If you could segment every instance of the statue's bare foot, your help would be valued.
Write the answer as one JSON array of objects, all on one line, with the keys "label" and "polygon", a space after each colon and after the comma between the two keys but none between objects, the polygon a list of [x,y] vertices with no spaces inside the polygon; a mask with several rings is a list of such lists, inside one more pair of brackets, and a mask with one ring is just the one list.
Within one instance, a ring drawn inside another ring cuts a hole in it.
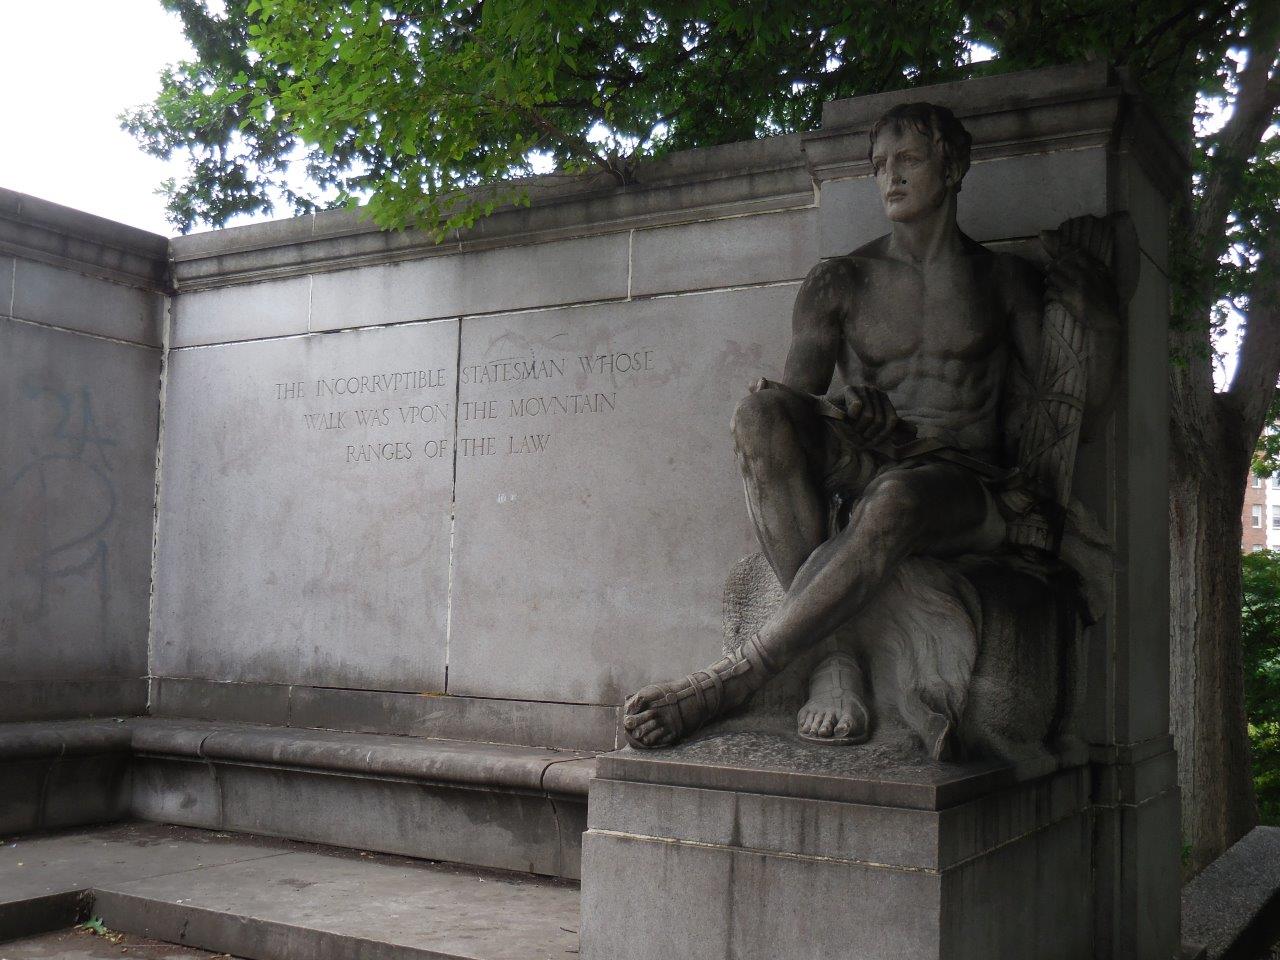
[{"label": "statue's bare foot", "polygon": [[629,743],[636,748],[651,749],[672,744],[726,711],[743,703],[777,670],[763,650],[758,637],[750,637],[739,650],[708,667],[677,682],[646,686],[630,698],[624,706],[623,729]]},{"label": "statue's bare foot", "polygon": [[803,739],[828,744],[855,744],[864,742],[870,737],[871,719],[863,699],[863,687],[861,671],[855,659],[847,653],[837,652],[825,659],[815,670],[810,680],[810,699],[797,714],[798,732]]}]

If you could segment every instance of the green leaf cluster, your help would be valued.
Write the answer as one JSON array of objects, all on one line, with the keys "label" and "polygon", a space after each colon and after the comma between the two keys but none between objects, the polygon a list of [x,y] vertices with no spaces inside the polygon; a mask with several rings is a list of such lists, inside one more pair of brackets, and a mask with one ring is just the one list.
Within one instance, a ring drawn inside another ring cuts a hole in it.
[{"label": "green leaf cluster", "polygon": [[1246,710],[1248,719],[1255,787],[1261,816],[1264,823],[1280,824],[1280,554],[1269,550],[1245,555],[1243,559],[1242,645],[1245,675]]},{"label": "green leaf cluster", "polygon": [[[593,174],[622,186],[635,181],[639,159],[672,151],[818,127],[822,104],[830,99],[1092,57],[1123,64],[1187,133],[1196,91],[1222,88],[1217,76],[1242,6],[1224,2],[1186,5],[1170,0],[1041,0],[1035,4],[895,0],[885,4],[715,0],[639,3],[617,0],[160,0],[180,18],[197,56],[164,72],[156,100],[122,116],[122,123],[157,157],[187,156],[188,175],[165,185],[171,221],[184,232],[199,223],[221,226],[240,213],[271,211],[281,200],[295,213],[357,201],[383,227],[424,227],[442,235],[524,195],[519,179],[546,165],[569,174]],[[975,52],[995,55],[975,64]]]}]

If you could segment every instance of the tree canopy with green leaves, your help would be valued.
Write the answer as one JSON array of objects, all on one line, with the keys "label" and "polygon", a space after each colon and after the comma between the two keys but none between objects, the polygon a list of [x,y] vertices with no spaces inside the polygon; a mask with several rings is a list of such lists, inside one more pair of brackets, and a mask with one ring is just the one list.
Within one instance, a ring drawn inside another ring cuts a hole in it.
[{"label": "tree canopy with green leaves", "polygon": [[[1085,59],[1106,60],[1124,69],[1190,151],[1194,171],[1171,238],[1174,279],[1171,436],[1172,672],[1187,835],[1194,865],[1201,865],[1250,827],[1257,817],[1248,772],[1240,641],[1240,513],[1244,484],[1280,371],[1280,248],[1280,138],[1273,135],[1280,90],[1276,61],[1280,5],[1272,0],[1047,0],[1031,3],[899,0],[890,4],[716,0],[641,3],[621,0],[160,0],[181,19],[196,56],[165,71],[156,100],[121,118],[148,151],[162,157],[186,154],[188,175],[166,185],[171,219],[181,231],[283,206],[291,213],[357,201],[382,227],[420,227],[442,234],[522,197],[518,178],[545,167],[622,186],[644,177],[644,158],[675,150],[816,128],[826,100]],[[1234,312],[1244,332],[1235,373],[1227,389],[1215,390],[1213,335]]]},{"label": "tree canopy with green leaves", "polygon": [[[268,210],[280,199],[298,213],[311,211],[326,192],[337,202],[359,197],[382,226],[456,226],[517,195],[511,179],[531,173],[537,160],[567,171],[597,171],[623,184],[633,179],[640,159],[665,152],[817,127],[824,101],[888,89],[1090,57],[1111,58],[1161,95],[1185,129],[1197,90],[1214,89],[1213,68],[1232,41],[1229,3],[1204,9],[1146,0],[1132,7],[1106,2],[1037,4],[1038,17],[1018,6],[909,2],[887,6],[830,1],[743,4],[729,0],[608,4],[590,0],[343,0],[162,0],[179,15],[198,56],[167,71],[155,102],[128,115],[125,123],[155,155],[190,154],[190,176],[169,188],[171,218],[184,231],[199,222],[220,226],[238,213]],[[479,208],[460,191],[480,185],[497,186]],[[997,54],[986,63],[972,63],[974,49]]]}]

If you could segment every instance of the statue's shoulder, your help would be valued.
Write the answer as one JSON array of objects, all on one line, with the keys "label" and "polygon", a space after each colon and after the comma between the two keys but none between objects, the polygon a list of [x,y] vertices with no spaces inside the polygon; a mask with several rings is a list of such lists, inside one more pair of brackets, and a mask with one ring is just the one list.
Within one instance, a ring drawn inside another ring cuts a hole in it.
[{"label": "statue's shoulder", "polygon": [[861,285],[860,281],[877,268],[887,263],[884,252],[888,239],[887,235],[846,254],[825,259],[816,264],[807,274],[805,282],[807,286],[849,292]]},{"label": "statue's shoulder", "polygon": [[1043,295],[1044,278],[1041,269],[1031,260],[1018,254],[1002,251],[993,251],[988,248],[984,248],[991,259],[992,276],[1007,302],[1012,306],[1024,306],[1039,305]]},{"label": "statue's shoulder", "polygon": [[876,265],[888,262],[888,249],[891,238],[889,234],[885,234],[857,248],[839,259],[847,260],[855,268],[874,269]]}]

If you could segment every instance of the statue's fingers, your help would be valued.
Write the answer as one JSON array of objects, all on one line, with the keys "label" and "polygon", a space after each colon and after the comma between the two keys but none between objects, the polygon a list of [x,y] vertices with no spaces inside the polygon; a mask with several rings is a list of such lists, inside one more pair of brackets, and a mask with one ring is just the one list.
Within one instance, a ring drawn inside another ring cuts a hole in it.
[{"label": "statue's fingers", "polygon": [[856,391],[850,390],[849,394],[846,401],[846,415],[849,422],[855,425],[859,423],[863,415],[865,407],[865,401]]}]

